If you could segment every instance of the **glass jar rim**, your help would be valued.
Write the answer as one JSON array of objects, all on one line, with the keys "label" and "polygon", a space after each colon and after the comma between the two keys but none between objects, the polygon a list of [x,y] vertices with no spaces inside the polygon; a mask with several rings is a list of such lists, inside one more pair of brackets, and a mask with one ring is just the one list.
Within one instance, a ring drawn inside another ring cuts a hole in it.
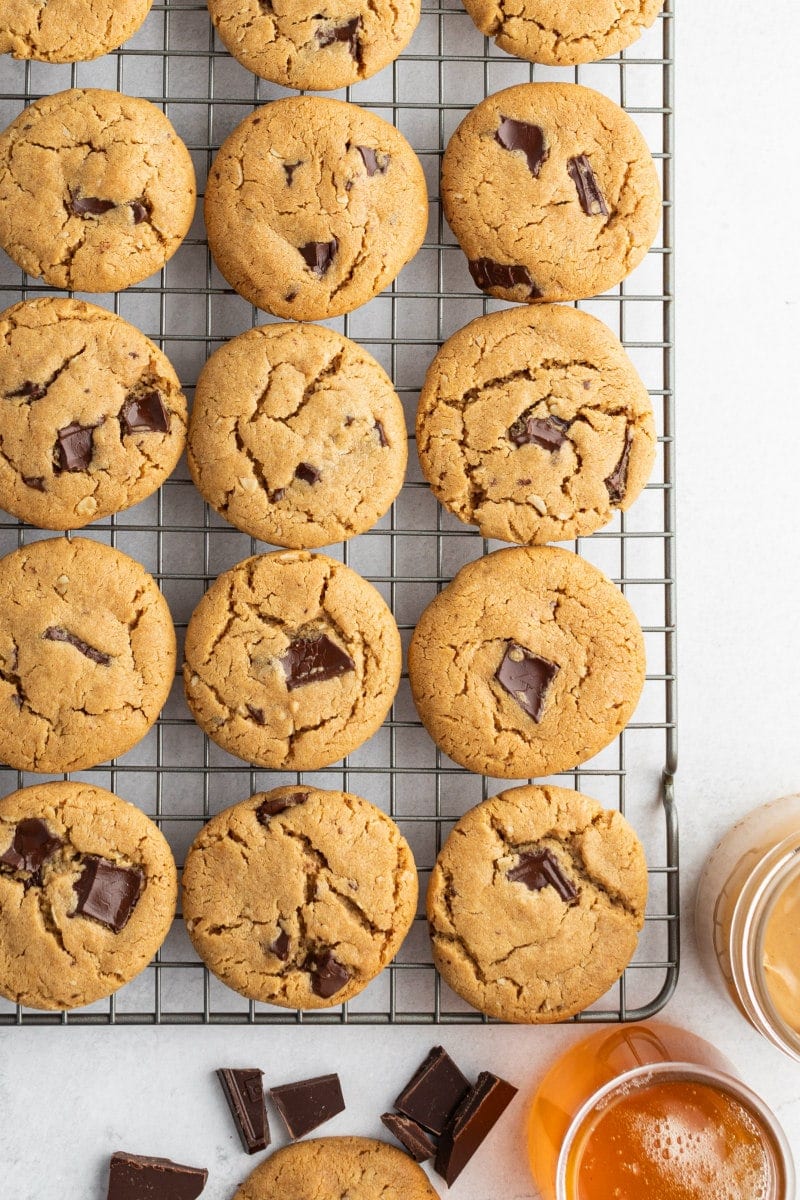
[{"label": "glass jar rim", "polygon": [[690,1062],[675,1061],[641,1066],[623,1073],[596,1090],[584,1103],[572,1119],[566,1132],[558,1157],[555,1182],[556,1200],[568,1200],[566,1187],[568,1160],[576,1139],[587,1119],[602,1101],[625,1086],[641,1081],[644,1086],[648,1079],[654,1077],[689,1079],[726,1090],[759,1118],[767,1134],[771,1137],[777,1165],[784,1176],[777,1181],[783,1190],[776,1194],[775,1200],[796,1200],[796,1175],[790,1146],[785,1133],[774,1114],[760,1097],[737,1078],[725,1072]]}]

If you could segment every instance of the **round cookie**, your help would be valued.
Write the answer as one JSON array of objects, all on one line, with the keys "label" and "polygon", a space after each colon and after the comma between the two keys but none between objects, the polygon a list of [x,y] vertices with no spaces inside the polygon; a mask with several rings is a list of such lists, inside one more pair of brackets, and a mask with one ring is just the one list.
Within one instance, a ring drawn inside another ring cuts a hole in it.
[{"label": "round cookie", "polygon": [[184,679],[187,701],[195,720],[212,739],[229,752],[258,766],[286,770],[311,770],[335,763],[371,737],[383,722],[399,686],[402,656],[399,632],[389,608],[375,588],[349,568],[327,556],[300,551],[286,551],[247,558],[220,576],[204,595],[190,619],[186,637]]},{"label": "round cookie", "polygon": [[94,0],[89,4],[82,0],[4,0],[2,23],[0,27],[0,54],[11,53],[16,59],[29,59],[54,63],[68,63],[92,60],[117,48],[139,28],[150,10],[152,0]]},{"label": "round cookie", "polygon": [[28,544],[0,559],[0,761],[18,770],[52,773],[82,770],[123,754],[142,739],[154,723],[169,694],[175,671],[176,641],[169,609],[153,578],[137,562],[115,549],[93,540],[57,538]]},{"label": "round cookie", "polygon": [[645,29],[652,25],[662,8],[663,0],[584,0],[581,4],[571,0],[524,0],[508,9],[503,0],[464,0],[464,5],[480,31],[494,40],[498,47],[511,54],[539,63],[557,66],[567,66],[596,61],[617,53],[636,41]]},{"label": "round cookie", "polygon": [[621,732],[636,707],[645,679],[644,639],[636,617],[624,596],[598,569],[572,552],[553,547],[503,549],[466,565],[423,612],[412,638],[407,662],[414,703],[432,739],[451,759],[472,771],[499,778],[523,779],[570,769],[594,756]]},{"label": "round cookie", "polygon": [[301,90],[336,90],[367,79],[396,59],[408,44],[420,20],[420,0],[326,0],[323,6],[315,0],[207,0],[212,21],[227,49],[247,69],[274,83]]},{"label": "round cookie", "polygon": [[0,135],[0,245],[23,270],[51,286],[85,292],[117,291],[141,281],[160,269],[175,253],[189,229],[195,208],[196,186],[193,165],[187,149],[164,114],[149,101],[102,89],[74,89],[46,96],[30,105]]},{"label": "round cookie", "polygon": [[0,506],[20,519],[47,529],[74,529],[135,504],[156,491],[176,466],[185,444],[187,419],[186,401],[174,370],[164,354],[137,329],[112,313],[79,300],[45,297],[17,304],[0,315]]},{"label": "round cookie", "polygon": [[207,501],[233,525],[266,542],[296,548],[312,548],[347,539],[368,529],[386,512],[402,486],[407,460],[407,435],[401,402],[383,368],[365,351],[345,337],[320,325],[274,324],[246,331],[216,351],[203,368],[196,387],[187,457],[194,482]]},{"label": "round cookie", "polygon": [[561,1021],[587,1008],[611,988],[632,958],[643,923],[648,889],[647,869],[643,849],[633,829],[622,815],[577,792],[561,788],[524,786],[507,790],[470,810],[457,822],[440,853],[430,879],[426,905],[435,964],[448,985],[465,1000],[488,1015],[510,1022],[545,1023]]},{"label": "round cookie", "polygon": [[511,87],[485,99],[465,117],[449,141],[442,163],[442,196],[445,215],[468,260],[474,283],[495,297],[520,302],[571,300],[597,295],[620,283],[641,261],[657,235],[661,216],[660,187],[655,165],[642,134],[627,113],[603,94],[577,84],[539,83]]},{"label": "round cookie", "polygon": [[282,1200],[289,1195],[294,1200],[374,1200],[438,1200],[438,1196],[421,1167],[406,1153],[382,1141],[358,1137],[329,1137],[306,1140],[289,1145],[272,1154],[255,1169],[235,1193],[234,1200]]},{"label": "round cookie", "polygon": [[484,537],[527,544],[566,540],[591,533],[631,506],[648,480],[655,457],[656,433],[649,395],[619,341],[602,322],[583,312],[564,306],[516,307],[477,318],[446,341],[428,370],[418,409],[416,439],[421,465],[438,500],[463,521],[477,525]]},{"label": "round cookie", "polygon": [[22,1006],[51,1010],[78,1008],[111,994],[138,974],[150,961],[167,936],[176,909],[177,872],[170,849],[160,830],[141,810],[102,788],[79,782],[58,782],[31,786],[0,799],[0,994]]},{"label": "round cookie", "polygon": [[402,134],[375,114],[348,103],[327,98],[300,96],[277,100],[255,110],[226,139],[212,164],[205,195],[205,216],[210,249],[223,276],[244,297],[258,307],[286,319],[319,320],[344,314],[367,302],[391,282],[422,245],[428,214],[426,183],[420,162]]},{"label": "round cookie", "polygon": [[414,919],[418,895],[417,874],[411,850],[392,819],[364,799],[351,794],[294,785],[259,793],[212,818],[198,835],[188,853],[183,875],[183,914],[195,949],[213,973],[231,988],[252,999],[289,1008],[312,1009],[341,1004],[357,995],[394,958]]}]

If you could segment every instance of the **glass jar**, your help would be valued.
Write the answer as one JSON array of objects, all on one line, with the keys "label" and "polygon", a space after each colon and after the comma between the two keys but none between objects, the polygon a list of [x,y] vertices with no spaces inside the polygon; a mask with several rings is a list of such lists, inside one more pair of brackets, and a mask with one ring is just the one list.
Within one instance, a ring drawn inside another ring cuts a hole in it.
[{"label": "glass jar", "polygon": [[800,795],[789,795],[750,812],[725,835],[707,860],[698,888],[695,919],[700,961],[712,965],[716,960],[728,993],[754,1027],[787,1054],[800,1062]]}]

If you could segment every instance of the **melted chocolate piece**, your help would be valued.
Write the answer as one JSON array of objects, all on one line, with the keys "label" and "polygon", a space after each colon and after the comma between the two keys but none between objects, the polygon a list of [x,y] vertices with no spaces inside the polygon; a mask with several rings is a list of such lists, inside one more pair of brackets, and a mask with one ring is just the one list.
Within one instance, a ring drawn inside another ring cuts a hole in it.
[{"label": "melted chocolate piece", "polygon": [[520,853],[518,864],[507,872],[507,877],[510,881],[523,883],[529,890],[536,891],[552,886],[565,903],[574,904],[578,897],[578,891],[570,879],[564,875],[558,860],[549,849]]},{"label": "melted chocolate piece", "polygon": [[41,399],[46,395],[47,387],[43,385],[26,380],[19,389],[7,394],[7,398],[22,398],[34,400]]},{"label": "melted chocolate piece", "polygon": [[81,875],[73,886],[78,899],[74,916],[81,915],[96,920],[117,934],[125,927],[139,899],[145,883],[144,872],[137,868],[120,867],[98,856],[87,856],[84,860],[85,864]]},{"label": "melted chocolate piece", "polygon": [[571,423],[555,416],[550,415],[545,418],[537,418],[524,413],[512,424],[508,431],[509,439],[518,447],[527,444],[535,444],[552,452],[557,451],[569,439],[564,435]]},{"label": "melted chocolate piece", "polygon": [[52,833],[44,821],[34,818],[28,818],[19,822],[15,829],[12,843],[0,857],[0,867],[6,867],[13,871],[20,871],[36,873],[38,877],[36,882],[41,882],[39,872],[44,863],[56,853],[63,843],[61,838]]},{"label": "melted chocolate piece", "polygon": [[266,1112],[263,1085],[263,1071],[255,1068],[234,1069],[218,1069],[216,1073],[245,1151],[250,1155],[265,1149],[270,1143],[270,1131]]},{"label": "melted chocolate piece", "polygon": [[529,169],[534,178],[538,177],[542,166],[548,156],[548,151],[545,146],[544,131],[540,126],[511,118],[503,117],[500,125],[495,134],[495,139],[506,151],[523,151]]},{"label": "melted chocolate piece", "polygon": [[395,1109],[405,1116],[436,1135],[441,1134],[452,1116],[470,1090],[470,1083],[441,1045],[435,1046],[430,1052],[394,1102]]},{"label": "melted chocolate piece", "polygon": [[280,1086],[270,1089],[270,1095],[283,1119],[290,1137],[295,1140],[306,1135],[345,1109],[339,1077],[335,1073]]},{"label": "melted chocolate piece", "polygon": [[328,681],[355,669],[354,661],[345,651],[324,634],[314,637],[300,637],[291,642],[285,655],[279,659],[286,676],[286,687],[290,690],[313,683]]},{"label": "melted chocolate piece", "polygon": [[387,447],[389,444],[383,425],[379,420],[375,420],[374,427],[377,433],[381,447]]},{"label": "melted chocolate piece", "polygon": [[359,15],[341,24],[334,25],[326,30],[321,29],[316,32],[317,43],[320,48],[324,48],[339,42],[348,44],[350,53],[354,60],[358,62],[360,51],[360,32],[362,25],[362,19]]},{"label": "melted chocolate piece", "polygon": [[29,487],[40,492],[45,492],[45,483],[43,477],[30,477],[22,475],[21,477],[24,484]]},{"label": "melted chocolate piece", "polygon": [[170,415],[159,392],[155,389],[142,394],[130,393],[126,398],[119,412],[120,429],[122,437],[139,432],[157,432],[168,433],[170,429]]},{"label": "melted chocolate piece", "polygon": [[567,170],[575,185],[580,203],[583,210],[587,215],[608,215],[608,210],[604,197],[600,188],[588,157],[584,154],[568,159]]},{"label": "melted chocolate piece", "polygon": [[112,201],[95,198],[74,196],[70,193],[70,209],[73,214],[77,216],[101,215],[117,207],[116,203]]},{"label": "melted chocolate piece", "polygon": [[107,1200],[183,1200],[197,1200],[204,1188],[208,1177],[207,1170],[175,1163],[167,1159],[139,1156],[118,1151],[111,1157]]},{"label": "melted chocolate piece", "polygon": [[260,708],[252,705],[248,703],[246,706],[248,712],[251,717],[259,726],[266,726],[266,720],[264,711]]},{"label": "melted chocolate piece", "polygon": [[137,225],[144,222],[149,218],[150,212],[149,208],[144,201],[137,200],[129,203],[132,211],[133,223]]},{"label": "melted chocolate piece", "polygon": [[488,1135],[517,1092],[512,1085],[488,1072],[481,1072],[476,1083],[457,1110],[444,1133],[439,1145],[435,1162],[435,1169],[450,1187]]},{"label": "melted chocolate piece", "polygon": [[270,818],[304,802],[308,799],[309,792],[298,791],[277,797],[270,798],[263,801],[256,810],[256,817],[262,825],[268,825]]},{"label": "melted chocolate piece", "polygon": [[303,164],[303,160],[299,160],[293,163],[283,163],[283,168],[286,176],[287,186],[292,187],[293,177],[296,170]]},{"label": "melted chocolate piece", "polygon": [[320,958],[309,961],[307,967],[311,977],[311,985],[313,993],[323,999],[330,999],[343,988],[349,981],[351,977],[347,968],[336,959],[332,952],[328,950]]},{"label": "melted chocolate piece", "polygon": [[76,421],[58,431],[54,451],[54,468],[57,473],[86,471],[90,465],[93,454],[93,441],[95,426],[82,426]]},{"label": "melted chocolate piece", "polygon": [[286,931],[281,929],[278,935],[269,947],[270,952],[282,962],[286,962],[289,956],[290,942],[290,938]]},{"label": "melted chocolate piece", "polygon": [[66,643],[72,646],[91,661],[103,666],[109,666],[112,660],[110,656],[97,649],[62,627],[53,626],[46,629],[43,635],[44,639],[56,642]]},{"label": "melted chocolate piece", "polygon": [[321,473],[309,463],[300,462],[294,472],[294,477],[311,485],[319,481],[321,477]]},{"label": "melted chocolate piece", "polygon": [[333,263],[338,247],[338,241],[335,237],[328,242],[310,242],[298,248],[301,255],[312,272],[320,278],[324,276]]},{"label": "melted chocolate piece", "polygon": [[533,654],[529,650],[515,642],[511,641],[507,646],[505,653],[495,674],[497,680],[504,689],[537,724],[541,721],[543,715],[549,688],[560,669],[559,665]]},{"label": "melted chocolate piece", "polygon": [[385,174],[388,169],[390,158],[389,154],[381,153],[380,158],[375,150],[369,147],[357,145],[356,148],[361,156],[368,176],[371,177],[377,174]]},{"label": "melted chocolate piece", "polygon": [[619,460],[611,473],[604,481],[612,504],[616,505],[621,503],[625,498],[630,455],[633,439],[630,429],[626,427],[625,443]]},{"label": "melted chocolate piece", "polygon": [[433,1157],[436,1152],[436,1144],[431,1136],[416,1122],[405,1116],[395,1113],[388,1112],[382,1114],[380,1119],[383,1124],[402,1145],[415,1161],[420,1163]]},{"label": "melted chocolate piece", "polygon": [[469,260],[468,264],[471,276],[478,287],[484,290],[494,287],[510,289],[523,285],[529,289],[529,298],[533,299],[542,297],[542,293],[536,285],[527,268],[521,265],[502,264],[485,257],[474,260]]}]

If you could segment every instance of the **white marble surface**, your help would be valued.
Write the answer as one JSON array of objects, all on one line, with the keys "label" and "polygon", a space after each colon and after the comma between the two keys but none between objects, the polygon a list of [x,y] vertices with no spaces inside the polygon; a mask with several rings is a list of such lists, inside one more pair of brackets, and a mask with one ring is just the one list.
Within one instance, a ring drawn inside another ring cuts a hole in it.
[{"label": "white marble surface", "polygon": [[[713,1039],[778,1113],[796,1151],[800,1153],[800,1070],[755,1034],[711,985],[694,956],[691,909],[699,866],[718,835],[747,808],[800,786],[797,731],[800,708],[800,543],[797,538],[799,417],[797,352],[800,287],[800,183],[796,126],[800,103],[800,76],[795,65],[800,16],[795,0],[772,0],[769,21],[753,21],[751,5],[678,1],[678,329],[680,686],[682,865],[684,916],[683,968],[679,988],[665,1016]],[[0,1197],[16,1200],[103,1200],[107,1154],[118,1147],[208,1165],[212,1174],[203,1200],[227,1200],[253,1163],[241,1152],[210,1071],[221,1064],[261,1064],[274,1082],[332,1069],[341,1071],[349,1110],[329,1126],[330,1132],[378,1133],[375,1115],[433,1040],[430,1030],[406,1029],[164,1029],[154,1030],[0,1030]],[[441,1031],[441,1039],[468,1071],[488,1066],[521,1084],[522,1096],[454,1191],[459,1200],[526,1200],[533,1195],[522,1152],[525,1103],[544,1066],[581,1030],[466,1028]]]}]

